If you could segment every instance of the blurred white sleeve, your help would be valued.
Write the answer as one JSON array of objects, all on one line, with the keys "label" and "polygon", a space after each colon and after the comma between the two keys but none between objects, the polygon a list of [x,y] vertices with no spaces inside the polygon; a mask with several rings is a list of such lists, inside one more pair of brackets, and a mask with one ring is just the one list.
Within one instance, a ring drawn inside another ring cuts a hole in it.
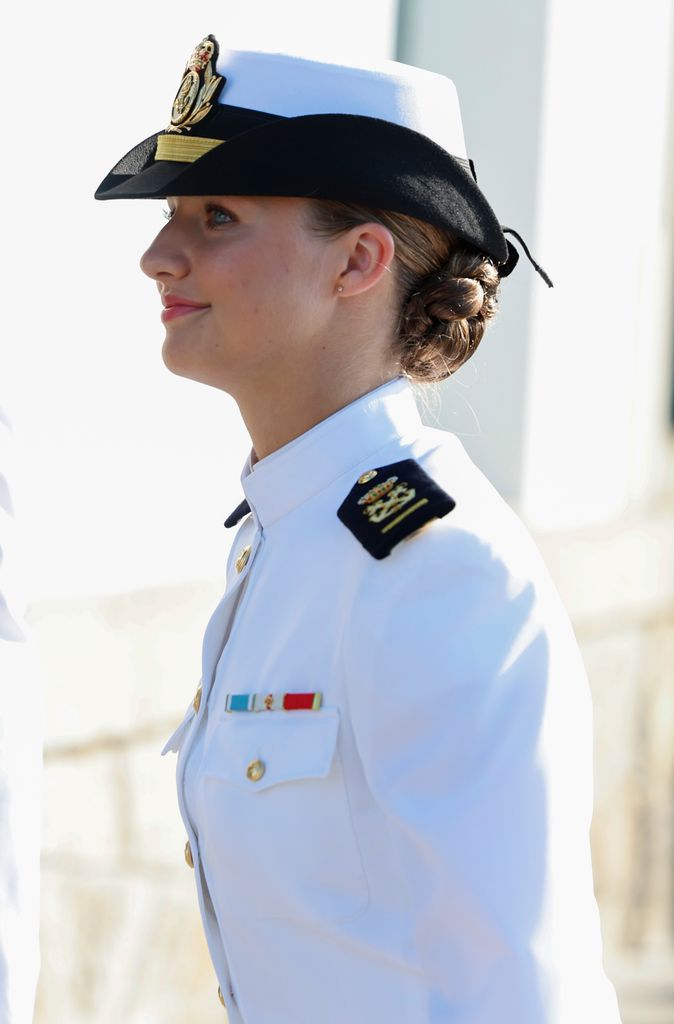
[{"label": "blurred white sleeve", "polygon": [[25,599],[19,575],[20,545],[10,490],[13,457],[8,420],[0,408],[0,1024],[31,1024],[39,967],[39,867],[41,828],[42,703],[36,659],[29,643],[24,617]]}]

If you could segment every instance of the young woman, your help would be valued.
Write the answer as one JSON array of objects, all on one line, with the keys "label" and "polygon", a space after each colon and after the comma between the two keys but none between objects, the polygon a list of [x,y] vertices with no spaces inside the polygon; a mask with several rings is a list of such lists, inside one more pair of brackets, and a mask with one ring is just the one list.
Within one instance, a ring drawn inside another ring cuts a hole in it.
[{"label": "young woman", "polygon": [[142,258],[142,270],[158,284],[166,333],[162,357],[170,370],[233,395],[253,442],[241,476],[244,499],[224,525],[238,528],[228,563],[225,593],[205,630],[201,683],[184,719],[163,750],[178,751],[178,796],[206,936],[230,1024],[615,1024],[619,1019],[614,990],[604,975],[589,846],[592,781],[590,697],[573,630],[537,549],[524,527],[450,433],[422,426],[411,383],[442,381],[471,356],[496,308],[498,284],[518,258],[476,182],[465,149],[456,93],[449,79],[398,63],[360,69],[274,54],[222,52],[211,35],[192,52],[166,128],[137,145],[101,183],[97,198],[164,197],[168,221]]}]

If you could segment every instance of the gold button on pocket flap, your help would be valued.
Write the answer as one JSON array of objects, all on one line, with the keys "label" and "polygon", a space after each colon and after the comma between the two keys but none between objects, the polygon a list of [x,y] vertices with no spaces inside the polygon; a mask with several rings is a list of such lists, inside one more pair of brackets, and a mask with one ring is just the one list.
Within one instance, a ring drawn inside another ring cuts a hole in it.
[{"label": "gold button on pocket flap", "polygon": [[203,773],[258,794],[278,784],[297,780],[327,777],[330,772],[335,752],[339,726],[339,711],[335,708],[325,708],[315,712],[302,712],[254,713],[224,716],[211,738],[204,755]]},{"label": "gold button on pocket flap", "polygon": [[190,868],[194,868],[194,863],[191,849],[191,845],[188,839],[185,845],[184,854],[186,863]]},{"label": "gold button on pocket flap", "polygon": [[264,776],[266,769],[264,762],[259,759],[256,759],[249,764],[246,771],[246,775],[251,781],[256,782],[260,780]]}]

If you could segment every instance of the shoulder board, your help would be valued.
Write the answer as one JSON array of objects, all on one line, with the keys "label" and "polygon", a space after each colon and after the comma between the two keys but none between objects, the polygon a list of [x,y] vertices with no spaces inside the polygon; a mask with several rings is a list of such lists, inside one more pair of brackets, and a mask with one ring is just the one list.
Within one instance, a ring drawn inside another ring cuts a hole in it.
[{"label": "shoulder board", "polygon": [[375,559],[384,559],[395,545],[434,518],[444,516],[455,507],[455,502],[424,470],[415,459],[406,459],[399,462],[371,469],[361,474],[337,512],[338,517]]}]

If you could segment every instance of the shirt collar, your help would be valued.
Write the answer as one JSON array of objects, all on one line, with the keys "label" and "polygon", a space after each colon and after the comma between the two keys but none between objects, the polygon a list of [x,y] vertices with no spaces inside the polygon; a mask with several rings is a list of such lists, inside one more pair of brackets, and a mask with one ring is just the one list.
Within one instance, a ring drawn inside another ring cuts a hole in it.
[{"label": "shirt collar", "polygon": [[252,452],[248,455],[241,474],[241,482],[247,502],[264,528],[327,487],[332,482],[368,459],[393,440],[406,436],[415,437],[423,426],[410,382],[405,376],[398,376],[351,402],[280,448],[251,465]]}]

